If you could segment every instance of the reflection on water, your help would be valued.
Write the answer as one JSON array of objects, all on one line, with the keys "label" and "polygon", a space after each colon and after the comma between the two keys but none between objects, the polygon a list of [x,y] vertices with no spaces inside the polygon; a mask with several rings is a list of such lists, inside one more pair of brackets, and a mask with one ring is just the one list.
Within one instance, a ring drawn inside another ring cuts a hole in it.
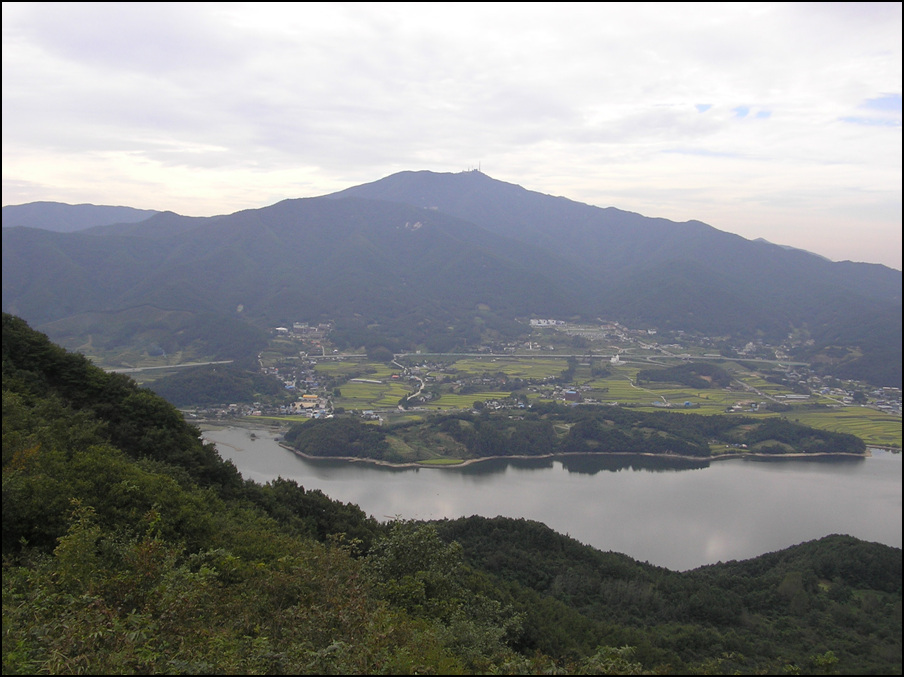
[{"label": "reflection on water", "polygon": [[[747,462],[758,463],[766,463],[789,464],[797,463],[808,464],[818,464],[820,463],[835,467],[850,466],[855,466],[866,462],[866,457],[850,456],[845,455],[831,456],[826,456],[816,455],[814,456],[804,456],[784,457],[760,456],[744,457],[743,460]],[[878,450],[876,450],[880,453],[885,453]]]},{"label": "reflection on water", "polygon": [[473,476],[504,473],[510,468],[520,470],[545,470],[553,467],[553,459],[548,457],[538,458],[522,458],[491,458],[460,466],[453,466],[442,469]]},{"label": "reflection on water", "polygon": [[703,469],[710,466],[709,460],[699,460],[662,456],[632,455],[566,455],[561,457],[563,467],[570,472],[593,475],[601,471],[617,472],[625,470],[638,471],[662,472]]},{"label": "reflection on water", "polygon": [[371,463],[302,458],[277,445],[273,431],[256,430],[254,440],[246,429],[230,428],[203,434],[248,478],[262,483],[280,477],[294,480],[307,489],[319,489],[335,500],[353,503],[377,518],[439,519],[475,515],[516,517],[540,521],[559,532],[601,549],[625,553],[642,561],[681,570],[716,562],[748,558],[834,533],[849,534],[865,540],[902,547],[901,456],[875,450],[871,458],[840,457],[725,460],[712,462],[662,457],[619,455],[574,455],[551,458],[502,458],[456,467],[395,468]]},{"label": "reflection on water", "polygon": [[566,454],[553,457],[531,458],[516,457],[486,459],[466,465],[447,467],[443,471],[454,471],[472,475],[482,475],[494,473],[503,473],[510,468],[520,470],[549,470],[557,463],[568,472],[593,475],[602,471],[616,472],[627,470],[661,472],[698,469],[708,467],[710,461],[660,456],[649,456],[638,454]]}]

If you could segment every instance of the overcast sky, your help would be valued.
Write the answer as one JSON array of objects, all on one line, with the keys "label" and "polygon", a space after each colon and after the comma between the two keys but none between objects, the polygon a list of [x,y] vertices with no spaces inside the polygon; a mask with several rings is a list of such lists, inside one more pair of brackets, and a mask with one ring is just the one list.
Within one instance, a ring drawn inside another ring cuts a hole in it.
[{"label": "overcast sky", "polygon": [[116,205],[209,215],[269,205],[281,199],[322,195],[404,170],[460,171],[478,167],[489,176],[537,191],[679,221],[698,219],[724,231],[806,249],[831,258],[880,263],[902,269],[902,12],[900,3],[780,4],[507,3],[503,4],[271,4],[3,3],[3,205],[43,200]]}]

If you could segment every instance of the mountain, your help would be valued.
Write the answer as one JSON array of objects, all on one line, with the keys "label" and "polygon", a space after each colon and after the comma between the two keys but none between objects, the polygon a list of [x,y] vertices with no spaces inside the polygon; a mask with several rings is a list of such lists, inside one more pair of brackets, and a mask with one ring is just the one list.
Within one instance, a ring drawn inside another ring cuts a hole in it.
[{"label": "mountain", "polygon": [[[829,258],[812,252],[808,252],[805,250],[787,245],[776,245],[788,250],[805,252],[813,256],[816,256],[826,261],[832,261]],[[759,242],[771,245],[775,244],[765,239],[760,237],[752,241]]]},{"label": "mountain", "polygon": [[[659,218],[651,218],[613,208],[601,208],[543,194],[490,178],[479,171],[445,174],[424,171],[398,173],[375,182],[333,193],[332,198],[361,197],[398,202],[437,210],[465,219],[500,235],[531,244],[555,253],[615,285],[623,275],[638,277],[668,266],[682,268],[676,262],[684,263],[688,270],[699,270],[740,281],[743,288],[751,277],[756,283],[755,290],[745,289],[744,296],[774,294],[785,297],[798,294],[801,287],[808,290],[836,286],[836,294],[847,290],[859,296],[882,301],[901,303],[901,272],[876,264],[843,262],[838,264],[804,251],[771,244],[763,240],[751,241],[696,221],[679,223]],[[726,278],[719,284],[730,284]]]},{"label": "mountain", "polygon": [[[778,342],[794,330],[810,340],[800,359],[823,359],[828,368],[881,385],[901,384],[901,272],[879,265],[827,261],[815,255],[725,233],[698,221],[678,223],[537,193],[472,171],[455,174],[404,172],[324,197],[286,200],[268,207],[208,218],[188,218],[164,211],[137,223],[99,226],[75,233],[54,233],[32,228],[3,228],[3,310],[22,315],[68,347],[79,347],[89,333],[107,344],[132,340],[143,347],[167,337],[173,350],[193,336],[198,351],[225,357],[203,325],[215,317],[220,339],[225,328],[249,324],[261,328],[299,321],[335,321],[335,339],[352,347],[384,345],[394,351],[422,346],[436,352],[472,346],[488,336],[516,336],[524,325],[514,321],[531,316],[618,320],[624,323],[747,340],[762,338]],[[154,324],[141,321],[143,307],[159,313],[188,313],[165,337],[153,336]]]},{"label": "mountain", "polygon": [[58,336],[58,323],[84,317],[86,313],[110,315],[145,306],[163,310],[213,314],[234,321],[247,319],[264,327],[300,320],[335,320],[350,333],[363,328],[370,338],[400,347],[417,341],[442,350],[465,342],[478,343],[485,328],[512,333],[512,317],[579,312],[574,288],[581,289],[581,278],[564,269],[559,280],[544,272],[551,259],[543,252],[503,238],[454,217],[409,206],[354,198],[342,200],[314,198],[284,201],[270,207],[206,219],[190,219],[165,212],[136,225],[105,227],[66,235],[28,228],[3,228],[3,306]]},{"label": "mountain", "polygon": [[97,226],[124,223],[134,223],[142,221],[158,213],[154,210],[145,210],[119,206],[100,206],[89,204],[70,205],[63,203],[45,201],[2,207],[2,220],[4,228],[19,226],[44,229],[59,232],[74,232]]},{"label": "mountain", "polygon": [[810,356],[833,344],[855,349],[861,353],[845,366],[849,373],[869,374],[868,379],[888,385],[901,384],[901,272],[876,264],[831,261],[805,251],[742,238],[696,221],[677,223],[611,208],[600,208],[524,189],[520,186],[495,180],[478,171],[447,174],[424,171],[398,173],[377,181],[334,193],[331,198],[364,197],[414,205],[464,218],[502,236],[539,247],[568,261],[574,269],[593,280],[593,301],[588,310],[629,323],[706,333],[764,337],[779,341],[793,329],[806,329],[815,344]]}]

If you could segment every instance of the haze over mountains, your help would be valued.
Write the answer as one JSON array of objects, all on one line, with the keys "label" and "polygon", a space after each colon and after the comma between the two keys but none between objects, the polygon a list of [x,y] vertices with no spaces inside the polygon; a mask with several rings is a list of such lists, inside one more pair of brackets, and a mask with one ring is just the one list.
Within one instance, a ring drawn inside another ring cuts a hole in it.
[{"label": "haze over mountains", "polygon": [[420,347],[436,352],[473,347],[488,336],[513,337],[525,328],[515,320],[535,316],[595,320],[600,317],[625,323],[741,340],[781,340],[794,330],[810,341],[804,358],[822,358],[827,370],[882,385],[901,385],[901,272],[876,264],[832,262],[810,253],[722,232],[698,221],[679,223],[532,192],[473,171],[460,173],[404,172],[324,197],[286,200],[268,207],[208,218],[189,218],[166,211],[132,223],[106,224],[72,233],[47,232],[54,222],[73,223],[55,204],[58,215],[26,222],[10,210],[41,212],[40,203],[3,208],[3,311],[15,313],[69,348],[84,344],[87,335],[173,350],[188,341],[200,341],[214,357],[235,356],[261,340],[263,328],[299,321],[334,321],[336,339],[352,347],[383,345],[395,351]]},{"label": "haze over mountains", "polygon": [[2,208],[3,227],[21,226],[45,229],[57,232],[73,232],[101,225],[140,222],[158,213],[156,210],[145,210],[128,207],[110,206],[100,206],[89,204],[72,205],[56,202],[36,202],[19,205],[10,205]]}]

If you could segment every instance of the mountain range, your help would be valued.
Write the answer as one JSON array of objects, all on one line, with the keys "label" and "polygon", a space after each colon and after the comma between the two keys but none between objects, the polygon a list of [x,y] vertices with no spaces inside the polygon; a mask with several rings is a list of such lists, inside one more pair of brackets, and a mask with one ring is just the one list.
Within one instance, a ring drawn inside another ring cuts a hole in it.
[{"label": "mountain range", "polygon": [[38,228],[59,232],[73,232],[101,225],[140,222],[160,212],[153,210],[148,210],[117,206],[101,206],[89,204],[70,205],[65,203],[42,201],[18,205],[4,206],[2,210],[3,226],[22,226]]},{"label": "mountain range", "polygon": [[[524,318],[607,319],[637,326],[707,335],[737,342],[758,339],[779,342],[793,332],[801,337],[801,358],[819,361],[828,372],[881,385],[901,385],[901,272],[878,264],[833,262],[811,253],[723,232],[696,220],[680,223],[533,192],[475,171],[452,173],[404,172],[322,197],[285,200],[267,207],[202,219],[158,211],[141,220],[138,209],[110,218],[120,208],[96,208],[96,219],[84,219],[84,206],[37,203],[3,208],[2,310],[19,315],[66,347],[80,347],[91,337],[97,347],[125,344],[175,351],[195,341],[211,357],[235,357],[261,343],[264,328],[300,321],[333,321],[335,341],[352,347],[381,345],[395,351],[420,347],[437,352],[472,347],[489,337],[513,337],[524,331]],[[71,228],[74,223],[86,226],[76,232],[52,232]]]}]

